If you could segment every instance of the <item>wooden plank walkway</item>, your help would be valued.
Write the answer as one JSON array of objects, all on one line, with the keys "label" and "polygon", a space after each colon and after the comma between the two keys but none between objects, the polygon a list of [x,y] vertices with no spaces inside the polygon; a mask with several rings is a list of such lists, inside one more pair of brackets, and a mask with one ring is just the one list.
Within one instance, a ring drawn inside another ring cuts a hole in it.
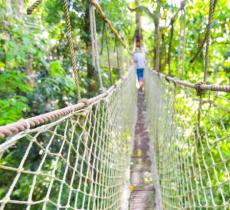
[{"label": "wooden plank walkway", "polygon": [[155,209],[154,204],[155,201],[154,196],[154,192],[153,181],[151,171],[151,162],[149,154],[149,147],[150,141],[148,133],[146,126],[146,107],[145,100],[143,92],[139,91],[138,94],[138,114],[137,121],[135,129],[135,133],[134,146],[132,160],[131,182],[131,186],[132,190],[130,200],[130,210],[151,210]]}]

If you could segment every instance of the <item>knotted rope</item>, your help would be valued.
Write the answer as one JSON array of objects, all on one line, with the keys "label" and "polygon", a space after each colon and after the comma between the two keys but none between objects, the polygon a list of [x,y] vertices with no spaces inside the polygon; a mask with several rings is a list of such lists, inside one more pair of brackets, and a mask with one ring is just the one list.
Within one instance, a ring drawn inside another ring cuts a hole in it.
[{"label": "knotted rope", "polygon": [[72,37],[72,32],[70,19],[68,5],[68,0],[64,0],[64,13],[66,25],[67,31],[67,37],[68,43],[70,54],[72,66],[74,78],[75,83],[77,92],[77,96],[80,101],[81,98],[80,89],[79,78],[77,69],[76,58],[75,59],[76,54],[74,48],[74,44]]}]

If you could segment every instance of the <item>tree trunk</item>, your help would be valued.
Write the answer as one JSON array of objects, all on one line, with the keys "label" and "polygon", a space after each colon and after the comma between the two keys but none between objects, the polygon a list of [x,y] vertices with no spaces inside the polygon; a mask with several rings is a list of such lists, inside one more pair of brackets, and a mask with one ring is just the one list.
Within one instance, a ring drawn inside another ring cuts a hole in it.
[{"label": "tree trunk", "polygon": [[85,9],[84,24],[83,28],[84,34],[82,34],[82,40],[84,41],[86,48],[86,59],[87,65],[86,63],[87,69],[87,77],[89,81],[88,82],[87,90],[88,94],[87,96],[89,97],[93,96],[95,92],[99,90],[98,80],[97,78],[97,74],[96,70],[92,64],[92,48],[90,32],[90,25],[89,8],[90,4],[88,0],[86,0],[85,3]]},{"label": "tree trunk", "polygon": [[[143,37],[141,23],[141,11],[138,9],[136,11],[136,34],[135,32],[136,38],[136,47],[141,48],[143,47]],[[140,6],[140,0],[135,0],[135,2],[138,8]]]},{"label": "tree trunk", "polygon": [[169,46],[168,55],[168,75],[171,76],[172,76],[171,65],[171,57],[172,45],[174,33],[174,22],[172,19],[171,23],[170,36]]},{"label": "tree trunk", "polygon": [[165,68],[167,57],[166,47],[165,40],[165,36],[163,32],[161,30],[160,36],[161,34],[161,44],[162,42],[160,49],[160,57],[159,68],[159,72],[163,72]]},{"label": "tree trunk", "polygon": [[159,71],[160,51],[160,32],[159,27],[160,11],[162,3],[161,0],[158,0],[157,3],[157,7],[154,19],[155,28],[154,37],[154,69],[158,71]]},{"label": "tree trunk", "polygon": [[6,11],[10,16],[13,12],[13,8],[12,1],[10,0],[5,0],[6,7]]},{"label": "tree trunk", "polygon": [[26,68],[26,73],[28,82],[31,87],[35,87],[36,82],[35,79],[34,75],[35,73],[33,69],[33,55],[32,57],[31,53],[28,53],[27,63]]}]

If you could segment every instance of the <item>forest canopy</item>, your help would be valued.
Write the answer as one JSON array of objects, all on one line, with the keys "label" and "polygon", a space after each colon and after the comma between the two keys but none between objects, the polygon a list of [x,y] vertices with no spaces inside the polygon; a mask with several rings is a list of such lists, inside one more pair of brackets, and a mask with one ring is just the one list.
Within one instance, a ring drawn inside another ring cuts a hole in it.
[{"label": "forest canopy", "polygon": [[[143,182],[149,178],[150,188],[152,199],[162,196],[163,209],[229,209],[230,203],[229,173],[230,163],[230,117],[229,113],[230,89],[230,2],[225,0],[30,0],[1,0],[0,7],[0,208],[9,210],[66,209],[119,209],[123,200],[121,194],[136,188],[130,185],[128,190],[135,163],[138,172],[140,163],[145,163]],[[140,53],[147,60],[145,69],[135,69],[135,53]],[[136,71],[141,70],[145,74],[139,85],[136,76]]]},{"label": "forest canopy", "polygon": [[[36,115],[67,106],[76,102],[76,91],[72,72],[66,33],[66,24],[64,19],[63,4],[61,0],[54,0],[44,1],[33,11],[32,15],[26,15],[26,9],[35,1],[23,0],[3,0],[0,6],[0,13],[1,17],[0,32],[0,125],[14,122],[22,118]],[[208,21],[209,1],[188,0],[181,11],[181,1],[159,0],[153,1],[141,0],[138,8],[135,1],[127,1],[123,0],[113,1],[101,0],[100,3],[107,16],[124,39],[132,51],[135,35],[135,9],[141,13],[144,38],[144,47],[148,57],[148,65],[154,68],[154,48],[156,44],[154,39],[156,14],[159,14],[159,24],[160,62],[159,67],[161,72],[182,78],[193,82],[202,81],[204,69],[204,62],[205,48],[191,63],[191,60],[196,54],[205,34]],[[88,11],[89,3],[85,1],[71,0],[69,4],[70,16],[76,55],[77,67],[80,75],[81,91],[83,97],[92,97],[100,92],[98,76],[92,64],[91,53],[91,42]],[[230,5],[228,1],[219,0],[214,14],[211,35],[209,77],[207,82],[225,85],[229,84],[230,59],[229,55]],[[130,63],[122,66],[119,62],[123,56],[119,57],[120,51],[124,50],[102,19],[97,15],[96,19],[100,57],[100,64],[102,68],[102,77],[107,88],[118,79],[125,69]],[[110,51],[110,62],[108,62],[106,50]],[[173,37],[172,34],[172,22],[173,24]]]}]

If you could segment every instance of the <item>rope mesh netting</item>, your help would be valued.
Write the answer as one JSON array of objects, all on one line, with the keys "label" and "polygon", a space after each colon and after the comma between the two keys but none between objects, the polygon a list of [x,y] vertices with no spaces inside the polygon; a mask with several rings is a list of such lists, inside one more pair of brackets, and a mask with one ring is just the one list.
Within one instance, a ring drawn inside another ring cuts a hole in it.
[{"label": "rope mesh netting", "polygon": [[160,186],[161,198],[163,209],[211,209],[226,210],[230,208],[230,176],[229,172],[230,164],[230,158],[229,153],[230,145],[229,138],[230,134],[229,125],[229,93],[225,93],[208,91],[200,98],[194,89],[189,88],[177,85],[157,76],[158,75],[148,71],[146,73],[146,85],[147,111],[151,141],[156,158],[156,162]]},{"label": "rope mesh netting", "polygon": [[[125,82],[119,82],[115,89],[111,90],[108,95],[83,109],[74,112],[49,123],[40,126],[33,129],[28,129],[4,140],[0,147],[1,154],[0,165],[0,209],[100,209],[120,209],[124,202],[125,190],[129,174],[129,161],[131,150],[131,139],[133,134],[136,111],[136,93],[134,73],[132,73]],[[4,183],[4,176],[11,182]]]},{"label": "rope mesh netting", "polygon": [[[62,31],[66,31],[54,46],[47,48],[43,56],[47,59],[47,64],[55,64],[59,60],[60,68],[66,69],[67,78],[72,84],[75,80],[79,104],[84,104],[84,108],[72,109],[68,107],[40,116],[20,121],[12,125],[8,125],[0,128],[0,210],[29,209],[33,210],[76,209],[109,210],[128,209],[128,190],[130,161],[132,148],[132,140],[136,118],[136,104],[137,94],[135,73],[134,69],[127,78],[119,82],[107,91],[103,91],[112,85],[120,78],[131,63],[131,58],[129,50],[124,41],[100,7],[98,1],[90,0],[89,11],[89,41],[80,42],[81,32],[75,28],[74,20],[71,14],[75,12],[69,2],[65,0],[63,6],[65,21],[62,26]],[[203,91],[205,84],[194,84],[183,81],[177,84],[177,80],[167,76],[161,77],[155,73],[146,70],[145,75],[145,93],[147,104],[148,127],[152,146],[152,169],[155,188],[156,209],[209,209],[226,210],[230,209],[230,140],[229,93],[223,92]],[[28,34],[40,40],[44,34],[53,33],[58,26],[52,24],[48,27],[36,20],[36,16],[26,18]],[[186,36],[185,31],[179,30],[182,37],[178,65],[182,69],[177,73],[184,77],[184,52]],[[60,53],[67,44],[67,37],[70,53],[62,57]],[[81,95],[89,97],[100,92],[104,93],[92,99],[80,100]],[[28,14],[32,13],[35,8],[41,4],[39,0],[28,9]],[[229,86],[217,86],[211,89],[229,90]],[[208,53],[206,59],[206,69],[208,69]],[[45,71],[52,75],[50,68]],[[84,79],[90,75],[89,81]],[[42,113],[49,111],[47,107]],[[190,87],[181,86],[182,83]],[[32,53],[28,51],[28,57]],[[73,74],[74,80],[70,79]],[[53,105],[52,110],[57,108]]]}]

